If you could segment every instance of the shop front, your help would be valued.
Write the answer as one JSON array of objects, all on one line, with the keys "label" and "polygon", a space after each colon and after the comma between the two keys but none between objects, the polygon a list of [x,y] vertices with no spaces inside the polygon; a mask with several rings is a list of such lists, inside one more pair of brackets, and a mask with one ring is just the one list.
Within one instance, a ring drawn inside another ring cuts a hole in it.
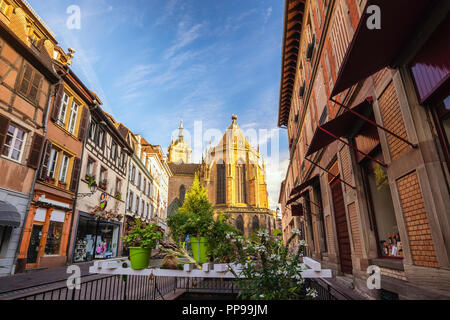
[{"label": "shop front", "polygon": [[95,259],[106,259],[118,257],[118,250],[120,241],[121,223],[102,219],[100,217],[84,212],[79,212],[78,225],[73,256],[73,262],[78,263],[91,261]]},{"label": "shop front", "polygon": [[67,245],[69,236],[72,214],[71,204],[49,199],[42,195],[39,199],[32,204],[26,222],[20,250],[16,272],[20,272],[24,269],[57,267],[65,265],[67,258]]}]

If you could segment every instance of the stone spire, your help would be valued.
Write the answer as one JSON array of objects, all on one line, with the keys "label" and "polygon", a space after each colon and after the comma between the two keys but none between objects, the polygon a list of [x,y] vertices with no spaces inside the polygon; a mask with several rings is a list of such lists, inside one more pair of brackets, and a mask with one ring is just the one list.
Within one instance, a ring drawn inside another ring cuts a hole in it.
[{"label": "stone spire", "polygon": [[184,129],[183,124],[183,120],[181,116],[179,131],[179,137],[180,141],[182,141],[184,137],[183,132]]}]

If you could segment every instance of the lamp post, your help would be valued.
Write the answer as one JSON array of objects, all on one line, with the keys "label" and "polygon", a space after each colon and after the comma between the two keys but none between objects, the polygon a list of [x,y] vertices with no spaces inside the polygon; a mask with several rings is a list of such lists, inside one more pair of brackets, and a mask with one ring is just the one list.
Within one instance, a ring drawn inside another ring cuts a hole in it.
[{"label": "lamp post", "polygon": [[80,198],[89,197],[93,195],[97,190],[98,186],[96,182],[94,180],[94,182],[90,187],[90,191],[92,192],[88,193],[80,193],[77,195],[79,199]]}]

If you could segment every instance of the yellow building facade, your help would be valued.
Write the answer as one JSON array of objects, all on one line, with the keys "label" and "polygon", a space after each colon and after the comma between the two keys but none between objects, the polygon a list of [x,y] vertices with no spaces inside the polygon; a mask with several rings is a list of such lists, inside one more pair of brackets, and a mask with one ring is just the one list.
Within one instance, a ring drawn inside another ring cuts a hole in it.
[{"label": "yellow building facade", "polygon": [[[233,115],[231,123],[220,142],[214,147],[209,147],[197,171],[202,183],[208,191],[208,197],[214,208],[216,215],[227,214],[231,216],[233,224],[246,235],[263,228],[270,231],[275,228],[275,213],[269,209],[269,205],[264,162],[259,151],[250,145],[237,123],[237,116]],[[178,179],[175,174],[170,183],[169,188],[180,188],[179,183],[172,181]],[[192,172],[192,181],[195,176]],[[177,194],[178,190],[173,191]]]}]

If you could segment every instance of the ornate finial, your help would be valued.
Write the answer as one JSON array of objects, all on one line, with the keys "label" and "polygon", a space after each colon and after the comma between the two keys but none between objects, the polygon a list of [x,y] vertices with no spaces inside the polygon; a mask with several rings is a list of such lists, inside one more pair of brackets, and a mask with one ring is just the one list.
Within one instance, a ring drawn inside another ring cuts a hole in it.
[{"label": "ornate finial", "polygon": [[181,116],[179,131],[179,140],[182,141],[184,137],[183,132],[184,128],[183,127],[183,120]]},{"label": "ornate finial", "polygon": [[235,122],[238,118],[238,116],[233,114],[232,117],[233,122]]}]

